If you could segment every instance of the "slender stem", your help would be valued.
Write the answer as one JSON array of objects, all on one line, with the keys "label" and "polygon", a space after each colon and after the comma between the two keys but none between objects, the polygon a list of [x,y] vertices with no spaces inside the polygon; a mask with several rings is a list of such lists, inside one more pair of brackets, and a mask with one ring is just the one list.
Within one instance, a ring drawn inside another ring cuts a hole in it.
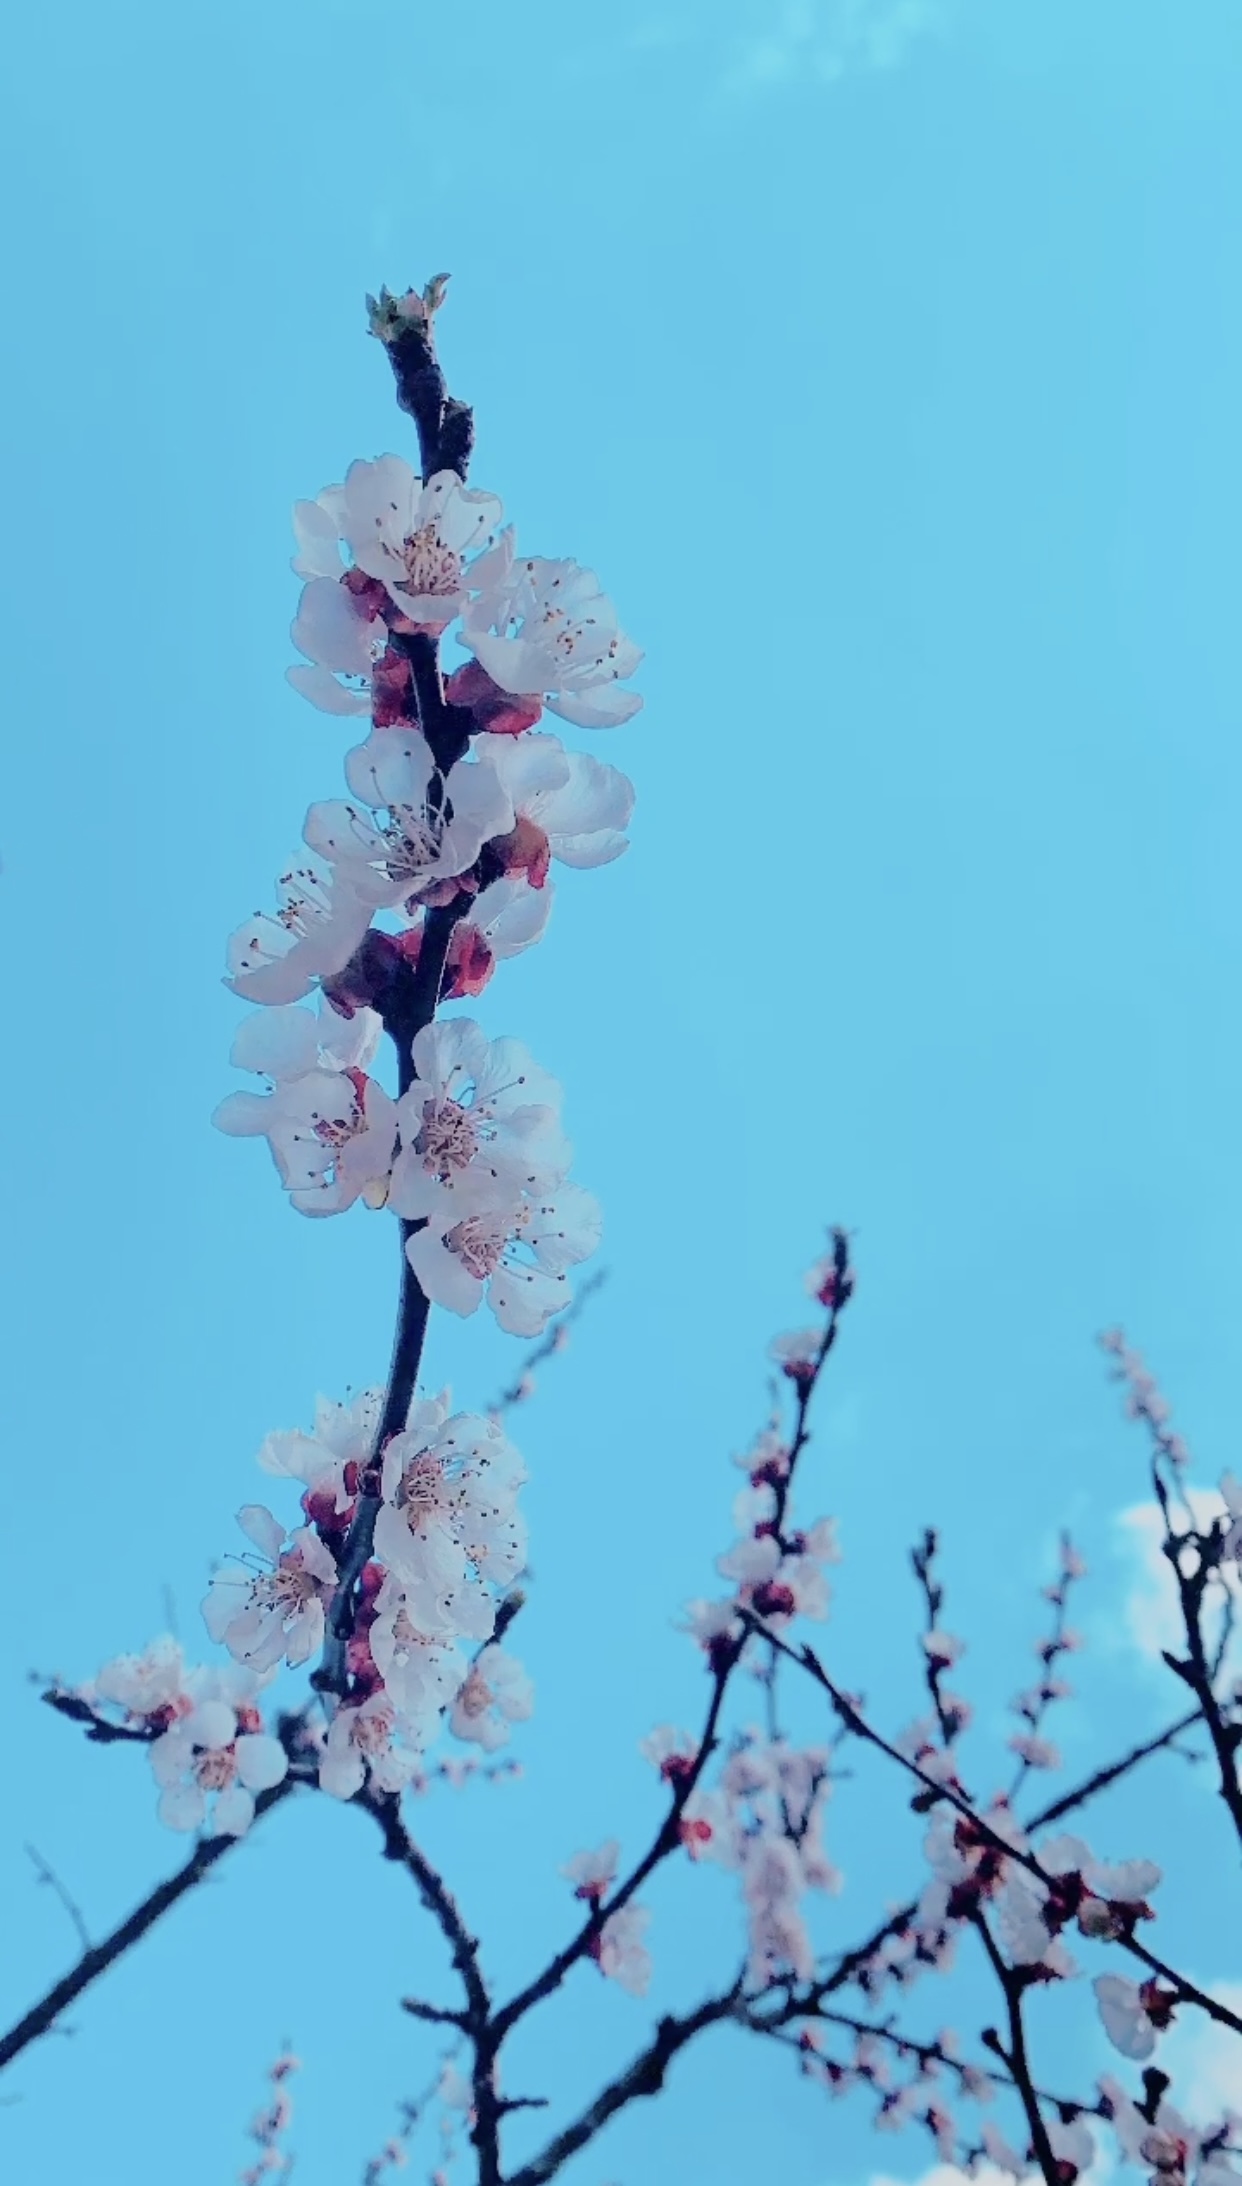
[{"label": "slender stem", "polygon": [[[978,1840],[1007,1861],[1025,1869],[1047,1888],[1051,1882],[1035,1854],[1014,1846],[998,1833],[975,1808],[968,1797],[955,1786],[937,1782],[917,1762],[903,1754],[868,1723],[855,1701],[830,1679],[810,1646],[796,1651],[751,1614],[749,1620],[757,1631],[772,1639],[779,1651],[805,1670],[827,1694],[838,1716],[858,1738],[878,1749],[925,1788],[969,1820]],[[1242,2019],[1143,1946],[1132,1933],[1115,1937],[1116,1944],[1170,1983],[1177,1992],[1178,2001],[1193,2004],[1216,2022],[1242,2035]]]},{"label": "slender stem", "polygon": [[1075,1810],[1096,1794],[1121,1778],[1142,1761],[1167,1747],[1201,1720],[1201,1711],[1196,1707],[1151,1739],[1140,1744],[1115,1761],[1100,1768],[1089,1778],[1045,1807],[1024,1825],[1028,1832],[1043,1827]]},{"label": "slender stem", "polygon": [[681,2017],[667,2016],[659,2021],[652,2041],[616,2079],[609,2083],[577,2119],[552,2139],[538,2155],[509,2176],[505,2186],[546,2186],[565,2162],[588,2144],[617,2113],[635,2099],[660,2093],[673,2058],[704,2029],[736,2016],[741,1988],[737,1985],[726,1994],[708,2000],[695,2011]]},{"label": "slender stem", "polygon": [[[385,1444],[404,1428],[417,1380],[429,1315],[429,1302],[417,1280],[406,1249],[417,1224],[399,1220],[401,1268],[397,1314],[384,1407],[373,1444],[371,1463],[363,1475],[339,1565],[338,1580],[322,1661],[312,1680],[318,1690],[344,1698],[348,1691],[347,1648],[354,1629],[361,1577],[372,1550],[375,1526],[382,1499],[380,1469]],[[451,936],[468,900],[463,895],[428,912],[417,964],[394,979],[380,998],[382,1019],[397,1052],[399,1096],[407,1092],[414,1079],[413,1040],[435,1016]]]},{"label": "slender stem", "polygon": [[[359,1795],[357,1802],[374,1818],[383,1833],[385,1857],[404,1866],[415,1881],[421,1900],[439,1926],[464,1991],[465,2008],[459,2015],[435,2014],[461,2027],[474,2049],[473,2091],[475,2120],[471,2136],[479,2157],[479,2186],[500,2186],[499,2128],[505,2106],[497,2096],[495,2066],[499,2045],[489,1992],[480,1967],[477,1940],[470,1932],[452,1895],[437,1870],[414,1841],[401,1818],[399,1797],[370,1791]],[[432,2016],[429,2012],[416,2010],[415,2016]]]},{"label": "slender stem", "polygon": [[997,2040],[993,2046],[1006,2062],[1022,2103],[1031,2139],[1031,2148],[1047,2186],[1063,2186],[1062,2176],[1051,2143],[1032,2078],[1022,2015],[1023,1984],[1021,1974],[1006,1965],[997,1947],[982,1911],[975,1913],[974,1922],[1005,1999],[1009,2028],[1009,2041],[1007,2050]]},{"label": "slender stem", "polygon": [[[1235,1726],[1226,1722],[1216,1693],[1202,1628],[1203,1602],[1208,1579],[1219,1563],[1221,1532],[1219,1520],[1207,1536],[1194,1529],[1179,1533],[1173,1528],[1169,1494],[1156,1457],[1152,1460],[1152,1477],[1165,1528],[1164,1552],[1176,1584],[1187,1646],[1187,1658],[1180,1662],[1167,1653],[1164,1659],[1194,1694],[1207,1729],[1217,1767],[1219,1793],[1242,1845],[1242,1790],[1238,1766],[1240,1734]],[[1182,1553],[1189,1544],[1196,1558],[1195,1572],[1187,1574],[1182,1567]]]},{"label": "slender stem", "polygon": [[[557,1988],[570,1970],[586,1956],[608,1920],[630,1901],[646,1879],[681,1844],[681,1817],[715,1750],[719,1723],[729,1683],[747,1642],[745,1629],[738,1637],[721,1641],[712,1658],[712,1685],[704,1726],[693,1754],[671,1782],[670,1804],[645,1855],[609,1898],[594,1906],[576,1935],[521,1992],[496,2014],[497,2040],[502,2040],[520,2018]],[[783,1550],[787,1549],[783,1527],[797,1461],[810,1436],[809,1411],[820,1376],[837,1339],[841,1316],[853,1293],[846,1232],[833,1231],[835,1277],[823,1338],[805,1373],[798,1375],[794,1430],[783,1475],[775,1485],[774,1532]]]},{"label": "slender stem", "polygon": [[[61,2014],[172,1907],[207,1875],[239,1840],[230,1836],[219,1836],[201,1841],[180,1870],[155,1888],[105,1939],[84,1951],[76,1966],[58,1982],[0,2040],[0,2069],[7,2065],[33,2042],[48,2032]],[[256,1822],[291,1793],[296,1781],[289,1778],[256,1796]]]}]

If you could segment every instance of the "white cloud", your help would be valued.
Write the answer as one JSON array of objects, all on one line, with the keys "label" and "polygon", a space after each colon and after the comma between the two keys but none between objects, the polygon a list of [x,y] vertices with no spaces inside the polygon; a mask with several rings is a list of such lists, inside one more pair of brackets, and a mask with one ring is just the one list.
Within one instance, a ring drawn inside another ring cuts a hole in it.
[{"label": "white cloud", "polygon": [[[1227,2108],[1242,2108],[1242,2043],[1228,2028],[1204,2019],[1201,2015],[1183,2011],[1160,2046],[1155,2062],[1171,2076],[1170,2101],[1194,2123],[1201,2126],[1216,2123]],[[1210,1994],[1237,2013],[1242,2011],[1242,1982],[1212,1984]]]},{"label": "white cloud", "polygon": [[867,2186],[1014,2186],[1011,2174],[985,2162],[971,2175],[952,2165],[938,2164],[924,2171],[915,2182],[899,2181],[886,2174],[874,2174]]},{"label": "white cloud", "polygon": [[[1164,1535],[1161,1514],[1155,1501],[1134,1505],[1118,1514],[1117,1521],[1124,1557],[1131,1571],[1123,1608],[1124,1622],[1131,1643],[1146,1657],[1158,1661],[1163,1651],[1177,1652],[1184,1647],[1184,1632],[1173,1575],[1161,1548]],[[1196,1524],[1203,1529],[1225,1511],[1224,1501],[1216,1491],[1191,1488],[1187,1493]],[[1241,1607],[1236,1571],[1230,1573],[1229,1582]]]},{"label": "white cloud", "polygon": [[946,27],[947,0],[784,0],[774,9],[768,0],[764,30],[740,38],[727,77],[727,89],[753,92],[802,79],[830,85],[850,73],[883,71],[897,67],[917,41]]}]

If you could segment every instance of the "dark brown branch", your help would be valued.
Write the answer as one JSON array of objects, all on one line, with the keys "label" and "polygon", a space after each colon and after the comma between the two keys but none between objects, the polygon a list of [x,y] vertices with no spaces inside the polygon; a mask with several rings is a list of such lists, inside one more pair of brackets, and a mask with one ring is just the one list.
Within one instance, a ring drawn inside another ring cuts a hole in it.
[{"label": "dark brown branch", "polygon": [[1051,2143],[1031,2074],[1022,2013],[1023,1979],[1021,1973],[1005,1964],[981,1910],[972,1918],[1005,1999],[1009,2033],[1007,2048],[993,2029],[986,2031],[983,2039],[1005,2063],[1021,2100],[1030,2135],[1031,2151],[1048,2186],[1065,2186]]},{"label": "dark brown branch", "polygon": [[1077,1809],[1089,1799],[1117,1781],[1145,1759],[1166,1748],[1201,1720],[1199,1708],[1195,1708],[1149,1740],[1141,1743],[1117,1760],[1104,1766],[1069,1792],[1053,1801],[1024,1825],[1029,1832],[1041,1828]]},{"label": "dark brown branch", "polygon": [[[371,1463],[362,1478],[340,1563],[338,1582],[321,1664],[312,1679],[317,1689],[343,1698],[348,1694],[347,1647],[355,1625],[360,1580],[371,1551],[381,1500],[382,1456],[387,1442],[404,1428],[419,1371],[430,1306],[416,1278],[406,1248],[417,1225],[402,1219],[398,1224],[401,1261],[398,1307],[385,1401],[374,1442]],[[435,1017],[451,934],[468,900],[464,895],[428,912],[417,964],[391,968],[387,982],[374,1001],[397,1052],[399,1095],[407,1092],[414,1079],[412,1048],[414,1037]]]},{"label": "dark brown branch", "polygon": [[[1218,1573],[1224,1538],[1223,1522],[1216,1520],[1205,1535],[1193,1527],[1178,1532],[1173,1525],[1169,1491],[1162,1477],[1158,1458],[1152,1458],[1152,1478],[1164,1525],[1163,1551],[1176,1585],[1186,1642],[1186,1656],[1180,1659],[1166,1652],[1164,1660],[1195,1697],[1210,1740],[1217,1769],[1219,1795],[1229,1815],[1238,1842],[1242,1846],[1242,1783],[1239,1779],[1239,1753],[1242,1748],[1242,1726],[1225,1720],[1225,1713],[1218,1698],[1203,1631],[1203,1606],[1209,1579]],[[1183,1567],[1183,1557],[1188,1549],[1194,1555],[1195,1569],[1188,1574]]]},{"label": "dark brown branch", "polygon": [[[13,2061],[26,2047],[49,2031],[63,2012],[170,1909],[205,1877],[239,1840],[228,1835],[202,1840],[180,1870],[161,1884],[100,1943],[87,1949],[73,1970],[50,1988],[44,1997],[0,2039],[0,2070]],[[256,1796],[256,1822],[291,1793],[296,1783],[289,1778]]]},{"label": "dark brown branch", "polygon": [[[1035,1854],[1014,1846],[995,1830],[956,1786],[936,1782],[917,1762],[903,1754],[866,1720],[856,1702],[829,1677],[810,1646],[795,1650],[752,1615],[747,1620],[774,1643],[782,1654],[805,1670],[827,1695],[838,1717],[862,1741],[875,1747],[937,1798],[950,1805],[970,1822],[977,1839],[1009,1862],[1026,1870],[1048,1889],[1052,1883]],[[1177,2001],[1194,2005],[1215,2021],[1242,2035],[1242,2019],[1143,1946],[1132,1933],[1115,1936],[1115,1943],[1169,1983],[1177,1993]]]},{"label": "dark brown branch", "polygon": [[[498,2042],[535,2005],[554,1992],[570,1970],[588,1954],[607,1921],[628,1904],[648,1877],[681,1843],[680,1821],[716,1747],[719,1722],[729,1684],[746,1644],[745,1631],[739,1638],[721,1641],[712,1657],[712,1684],[704,1724],[693,1755],[670,1783],[670,1804],[646,1853],[607,1899],[593,1906],[577,1934],[522,1991],[496,2014],[495,2026]],[[774,1531],[784,1549],[783,1527],[797,1461],[810,1436],[809,1411],[824,1366],[836,1342],[841,1316],[854,1291],[848,1260],[848,1237],[838,1228],[832,1232],[836,1276],[823,1337],[807,1373],[799,1377],[794,1431],[784,1476],[775,1486]]]},{"label": "dark brown branch", "polygon": [[[440,1875],[404,1827],[397,1795],[367,1792],[358,1795],[356,1802],[372,1815],[383,1835],[385,1857],[404,1866],[413,1878],[422,1902],[441,1930],[464,1992],[466,2006],[459,2016],[441,2015],[464,2031],[474,2050],[473,2078],[474,2120],[471,2137],[479,2158],[479,2186],[500,2186],[499,2130],[503,2108],[495,2086],[495,2067],[499,2043],[489,1993],[480,1968],[477,1939],[470,1934],[456,1902]],[[430,2007],[414,2011],[417,2017],[431,2016]]]},{"label": "dark brown branch", "polygon": [[546,2186],[565,2162],[595,2138],[605,2125],[632,2101],[661,2092],[671,2062],[689,2042],[708,2027],[735,2016],[741,1988],[736,1987],[724,1995],[711,1999],[684,2017],[667,2016],[659,2021],[652,2041],[615,2080],[610,2083],[570,2126],[554,2137],[538,2155],[509,2176],[506,2186]]}]

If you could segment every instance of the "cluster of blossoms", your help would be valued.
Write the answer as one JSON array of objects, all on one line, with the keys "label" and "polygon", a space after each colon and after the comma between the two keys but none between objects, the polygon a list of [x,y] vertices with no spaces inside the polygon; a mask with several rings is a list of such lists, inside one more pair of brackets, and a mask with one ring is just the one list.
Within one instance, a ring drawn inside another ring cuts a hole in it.
[{"label": "cluster of blossoms", "polygon": [[255,1816],[255,1795],[281,1784],[289,1770],[289,1756],[284,1742],[264,1730],[258,1695],[270,1677],[234,1662],[220,1667],[187,1665],[177,1640],[163,1634],[138,1655],[121,1655],[105,1663],[92,1683],[79,1689],[75,1697],[106,1722],[115,1721],[147,1740],[150,1764],[159,1789],[159,1818],[171,1828],[215,1835],[243,1835]]},{"label": "cluster of blossoms", "polygon": [[[265,1137],[293,1204],[307,1215],[337,1214],[360,1200],[416,1227],[406,1247],[426,1297],[464,1315],[486,1298],[506,1330],[535,1335],[568,1297],[567,1270],[595,1249],[600,1231],[596,1202],[568,1179],[570,1151],[559,1126],[559,1089],[515,1040],[489,1040],[470,1019],[391,1028],[402,1052],[402,1097],[394,1101],[371,1073],[385,1000],[400,975],[416,980],[435,918],[452,914],[428,1006],[481,993],[499,961],[539,941],[551,907],[550,863],[591,868],[624,850],[634,792],[620,771],[534,727],[545,707],[578,726],[604,727],[630,718],[640,701],[620,684],[640,660],[593,575],[572,562],[518,558],[495,496],[471,490],[448,468],[422,481],[399,456],[352,463],[344,483],[295,508],[296,571],[306,581],[292,633],[309,664],[289,671],[294,685],[327,712],[371,715],[370,733],[344,760],[348,797],[312,804],[302,834],[309,857],[280,875],[276,913],[256,915],[236,930],[228,946],[228,984],[262,1010],[239,1028],[231,1060],[268,1080],[269,1092],[230,1094],[215,1112],[221,1130]],[[436,648],[452,624],[471,658],[441,685]],[[296,1006],[317,989],[318,1013]]]},{"label": "cluster of blossoms", "polygon": [[[264,1138],[295,1209],[320,1218],[362,1205],[394,1214],[407,1264],[398,1337],[414,1361],[404,1380],[338,1405],[320,1401],[312,1431],[269,1435],[259,1464],[300,1489],[297,1524],[254,1502],[237,1514],[248,1547],[217,1570],[203,1606],[208,1633],[234,1659],[230,1669],[189,1673],[157,1646],[136,1665],[109,1664],[87,1698],[150,1740],[164,1818],[178,1827],[240,1832],[254,1813],[252,1793],[286,1774],[286,1744],[262,1734],[253,1697],[270,1677],[321,1660],[327,1723],[315,1729],[306,1710],[287,1741],[329,1794],[394,1793],[427,1780],[421,1757],[443,1721],[456,1738],[490,1755],[531,1708],[530,1681],[496,1640],[499,1601],[525,1564],[521,1461],[496,1419],[452,1410],[448,1397],[419,1394],[418,1368],[429,1305],[468,1317],[485,1301],[504,1331],[536,1338],[569,1300],[569,1271],[599,1244],[599,1206],[571,1177],[558,1085],[520,1043],[439,1006],[482,994],[500,961],[538,943],[552,907],[551,867],[601,867],[624,851],[634,792],[625,775],[541,726],[544,712],[588,731],[626,722],[641,702],[624,684],[641,658],[593,574],[572,561],[520,556],[497,497],[464,484],[468,439],[452,444],[441,400],[423,476],[396,454],[351,463],[342,482],[295,506],[295,572],[303,583],[291,634],[302,659],[288,679],[320,712],[369,721],[344,761],[344,794],[309,807],[296,860],[279,876],[275,911],[252,916],[228,940],[226,984],[255,1008],[237,1028],[230,1060],[263,1083],[222,1100],[213,1120],[226,1134]],[[400,376],[398,345],[416,323],[429,368],[432,299],[384,297],[371,316]],[[395,1044],[397,1085],[385,1087],[375,1061],[385,1031]],[[452,632],[463,656],[448,672],[439,647]]]}]

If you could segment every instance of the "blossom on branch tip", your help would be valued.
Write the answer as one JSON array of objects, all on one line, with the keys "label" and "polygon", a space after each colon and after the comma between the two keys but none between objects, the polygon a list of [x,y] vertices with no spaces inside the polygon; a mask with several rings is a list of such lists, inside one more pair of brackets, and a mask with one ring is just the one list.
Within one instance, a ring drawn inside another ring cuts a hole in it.
[{"label": "blossom on branch tip", "polygon": [[639,1753],[657,1768],[661,1777],[671,1783],[677,1783],[690,1775],[698,1758],[698,1744],[691,1733],[677,1730],[667,1723],[656,1727],[639,1742]]},{"label": "blossom on branch tip", "polygon": [[551,710],[580,728],[617,726],[638,712],[642,698],[619,688],[620,680],[631,675],[642,660],[642,651],[621,631],[613,602],[600,591],[596,575],[570,559],[516,558],[511,531],[505,530],[496,546],[474,564],[469,577],[479,593],[464,615],[459,638],[501,691],[543,700]]},{"label": "blossom on branch tip", "polygon": [[363,1194],[382,1203],[396,1141],[397,1109],[387,1092],[355,1063],[340,1065],[339,1056],[371,1051],[378,1021],[366,1010],[345,1021],[325,1003],[318,1020],[308,1011],[290,1007],[258,1013],[242,1022],[230,1054],[235,1065],[269,1077],[272,1089],[264,1095],[241,1092],[230,1094],[215,1109],[212,1122],[227,1135],[267,1137],[277,1169],[295,1207],[304,1214],[318,1216],[341,1212]]},{"label": "blossom on branch tip", "polygon": [[1055,1770],[1061,1766],[1061,1756],[1058,1747],[1051,1741],[1030,1733],[1016,1733],[1007,1740],[1008,1746],[1029,1768]]},{"label": "blossom on branch tip", "polygon": [[331,866],[337,887],[359,902],[377,908],[407,902],[468,871],[490,836],[503,834],[512,824],[512,804],[491,761],[461,759],[442,775],[420,730],[406,725],[374,729],[365,742],[348,753],[345,765],[347,782],[357,802],[336,798],[311,805],[303,829],[305,843]]},{"label": "blossom on branch tip", "polygon": [[769,1346],[769,1355],[789,1378],[800,1386],[808,1384],[814,1377],[824,1340],[823,1330],[816,1328],[783,1333],[773,1338]]},{"label": "blossom on branch tip", "polygon": [[318,1651],[324,1638],[325,1614],[337,1586],[337,1569],[333,1558],[312,1527],[299,1527],[287,1536],[284,1526],[262,1505],[246,1505],[238,1514],[238,1523],[269,1566],[255,1573],[244,1564],[226,1564],[214,1576],[202,1609],[210,1638],[225,1645],[237,1660],[260,1670],[270,1669],[283,1659],[295,1668]]},{"label": "blossom on branch tip", "polygon": [[81,1696],[94,1705],[101,1701],[121,1709],[131,1723],[165,1727],[179,1714],[188,1713],[193,1704],[187,1692],[185,1663],[180,1643],[167,1633],[153,1639],[139,1655],[120,1655],[105,1662],[90,1686],[81,1689]]},{"label": "blossom on branch tip", "polygon": [[650,1913],[646,1908],[630,1903],[611,1915],[589,1945],[589,1951],[604,1976],[613,1980],[630,1995],[642,1997],[648,1987],[652,1966],[650,1954],[642,1940],[650,1920]]},{"label": "blossom on branch tip", "polygon": [[449,1716],[449,1728],[455,1737],[480,1744],[486,1751],[493,1751],[508,1740],[510,1723],[527,1720],[533,1709],[533,1685],[521,1664],[495,1643],[483,1647],[454,1699]]},{"label": "blossom on branch tip", "polygon": [[1101,2022],[1110,2041],[1121,2054],[1136,2061],[1144,2061],[1154,2053],[1159,2033],[1170,2025],[1177,1998],[1175,1991],[1161,1989],[1155,1981],[1137,1984],[1117,1975],[1105,1974],[1095,1977],[1093,1987]]},{"label": "blossom on branch tip", "polygon": [[574,1895],[596,1906],[607,1893],[615,1880],[620,1848],[619,1840],[609,1839],[596,1850],[585,1850],[578,1853],[560,1867],[559,1872],[574,1885]]}]

